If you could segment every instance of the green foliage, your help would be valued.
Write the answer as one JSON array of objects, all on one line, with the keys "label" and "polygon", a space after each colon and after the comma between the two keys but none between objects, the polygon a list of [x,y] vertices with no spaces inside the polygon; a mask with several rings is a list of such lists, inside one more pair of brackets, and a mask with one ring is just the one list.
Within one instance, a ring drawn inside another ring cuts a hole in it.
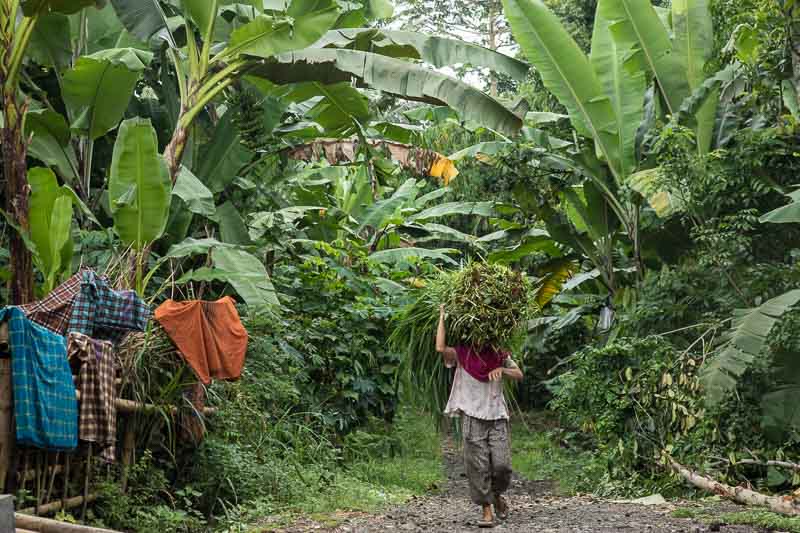
[{"label": "green foliage", "polygon": [[74,244],[72,238],[73,192],[66,186],[59,187],[52,171],[42,168],[32,168],[27,175],[31,190],[30,206],[32,213],[30,222],[31,230],[31,239],[36,247],[34,256],[45,278],[43,291],[46,295],[54,288],[64,272],[70,270]]},{"label": "green foliage", "polygon": [[131,490],[124,494],[118,485],[112,482],[105,483],[100,489],[100,503],[94,511],[98,517],[94,521],[99,525],[121,530],[128,530],[146,533],[192,533],[202,530],[206,523],[205,519],[195,506],[201,494],[188,486],[174,492],[174,497],[170,492],[170,483],[163,468],[147,450],[131,469],[129,481]]},{"label": "green foliage", "polygon": [[633,471],[639,471],[647,475],[664,475],[656,465],[662,450],[669,449],[700,422],[702,415],[699,405],[699,384],[696,377],[698,361],[677,352],[669,343],[657,337],[640,338],[619,338],[602,347],[587,347],[575,354],[571,362],[571,369],[558,377],[553,385],[554,397],[551,405],[570,427],[579,428],[593,436],[599,452],[607,463],[607,467],[612,478],[623,479]]},{"label": "green foliage", "polygon": [[794,533],[800,532],[800,519],[784,516],[773,512],[753,510],[749,511],[729,512],[720,513],[702,508],[695,508],[687,507],[674,510],[671,515],[676,518],[689,518],[702,521],[709,524],[726,525],[747,525],[754,526],[768,530],[783,531]]}]

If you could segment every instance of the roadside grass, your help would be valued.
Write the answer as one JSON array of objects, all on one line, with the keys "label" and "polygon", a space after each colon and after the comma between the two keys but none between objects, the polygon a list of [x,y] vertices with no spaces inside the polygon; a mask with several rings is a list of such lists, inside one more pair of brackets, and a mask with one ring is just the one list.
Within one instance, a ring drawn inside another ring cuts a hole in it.
[{"label": "roadside grass", "polygon": [[271,531],[294,524],[299,520],[311,520],[317,524],[332,527],[353,514],[371,513],[390,506],[404,503],[412,497],[438,490],[443,484],[445,477],[442,460],[440,435],[434,429],[429,416],[409,407],[402,410],[389,432],[360,432],[344,444],[344,451],[350,457],[339,466],[328,471],[308,470],[303,473],[311,485],[293,501],[278,505],[268,501],[247,503],[218,531],[228,533]]},{"label": "roadside grass", "polygon": [[716,513],[706,508],[685,507],[677,509],[670,514],[676,518],[685,518],[702,521],[707,524],[730,525],[747,525],[762,528],[769,531],[777,531],[793,533],[800,533],[800,518],[789,517],[768,511],[760,510],[752,510],[732,512]]},{"label": "roadside grass", "polygon": [[527,417],[512,424],[512,464],[515,471],[522,476],[530,480],[550,480],[555,483],[557,493],[561,495],[572,495],[579,492],[590,492],[598,485],[605,469],[595,461],[592,452],[561,446],[552,429],[553,425],[546,413],[540,413],[534,418]]}]

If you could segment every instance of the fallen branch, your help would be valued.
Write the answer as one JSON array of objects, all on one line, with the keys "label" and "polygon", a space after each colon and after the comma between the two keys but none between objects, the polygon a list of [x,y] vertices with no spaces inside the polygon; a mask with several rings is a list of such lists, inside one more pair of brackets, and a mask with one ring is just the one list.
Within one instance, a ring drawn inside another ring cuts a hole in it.
[{"label": "fallen branch", "polygon": [[692,471],[677,462],[673,459],[669,458],[671,468],[690,484],[696,487],[713,493],[741,504],[765,506],[777,513],[790,516],[800,516],[800,508],[791,497],[773,496],[762,494],[743,487],[734,487],[721,483]]},{"label": "fallen branch", "polygon": [[791,470],[800,471],[800,464],[786,461],[770,460],[764,461],[760,461],[752,459],[745,459],[741,460],[737,460],[734,464],[736,465],[743,464],[748,465],[767,466],[771,466],[775,467],[791,469]]}]

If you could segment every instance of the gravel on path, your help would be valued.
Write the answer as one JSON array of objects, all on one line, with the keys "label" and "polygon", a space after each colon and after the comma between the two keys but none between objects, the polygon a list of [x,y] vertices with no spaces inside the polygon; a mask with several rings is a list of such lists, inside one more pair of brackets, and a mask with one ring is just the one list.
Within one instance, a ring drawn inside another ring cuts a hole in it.
[{"label": "gravel on path", "polygon": [[[676,507],[671,504],[649,506],[609,501],[589,496],[559,497],[555,492],[553,483],[548,481],[531,481],[515,476],[507,496],[511,510],[509,518],[488,531],[502,533],[702,533],[717,531],[724,533],[763,533],[764,529],[738,525],[705,524],[696,520],[676,518],[669,515]],[[477,521],[480,516],[479,508],[469,500],[468,489],[461,458],[455,451],[445,450],[445,465],[448,476],[447,484],[442,492],[415,498],[403,505],[394,507],[374,516],[356,512],[352,515],[343,514],[338,525],[332,527],[307,521],[281,531],[285,533],[301,533],[309,531],[326,531],[331,533],[428,532],[454,533],[479,531]],[[728,512],[732,508],[723,503],[722,507]]]}]

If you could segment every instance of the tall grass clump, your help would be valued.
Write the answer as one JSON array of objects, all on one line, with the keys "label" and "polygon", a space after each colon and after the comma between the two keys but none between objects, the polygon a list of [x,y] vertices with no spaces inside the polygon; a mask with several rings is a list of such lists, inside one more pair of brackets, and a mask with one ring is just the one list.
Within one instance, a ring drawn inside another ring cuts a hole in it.
[{"label": "tall grass clump", "polygon": [[402,372],[407,384],[419,401],[435,416],[441,413],[448,399],[451,375],[441,362],[441,356],[435,351],[435,337],[439,316],[439,306],[444,304],[447,317],[447,344],[514,351],[523,337],[523,326],[536,310],[532,283],[526,276],[501,265],[474,262],[457,271],[443,272],[427,282],[415,299],[398,314],[389,341],[393,350],[404,354]]}]

